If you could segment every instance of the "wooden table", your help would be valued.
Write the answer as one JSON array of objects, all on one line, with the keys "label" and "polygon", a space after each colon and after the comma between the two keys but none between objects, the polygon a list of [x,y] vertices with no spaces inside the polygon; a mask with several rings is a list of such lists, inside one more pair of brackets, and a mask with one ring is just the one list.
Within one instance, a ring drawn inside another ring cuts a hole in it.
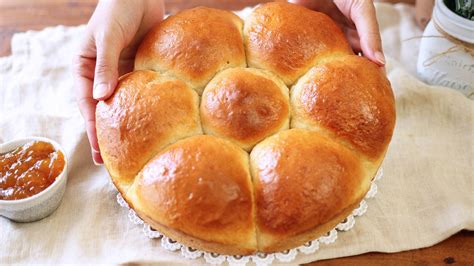
[{"label": "wooden table", "polygon": [[[10,43],[13,33],[29,30],[39,30],[49,26],[60,25],[77,25],[86,23],[94,10],[97,0],[0,0],[0,56],[6,56],[10,54]],[[462,231],[433,247],[421,249],[390,254],[373,252],[356,256],[322,261],[313,263],[309,265],[382,265],[386,266],[393,265],[430,265],[435,264],[474,265],[474,232]],[[228,0],[224,1],[208,0],[166,0],[167,12],[174,13],[181,9],[201,5],[237,10],[249,6],[253,5],[266,0]]]}]

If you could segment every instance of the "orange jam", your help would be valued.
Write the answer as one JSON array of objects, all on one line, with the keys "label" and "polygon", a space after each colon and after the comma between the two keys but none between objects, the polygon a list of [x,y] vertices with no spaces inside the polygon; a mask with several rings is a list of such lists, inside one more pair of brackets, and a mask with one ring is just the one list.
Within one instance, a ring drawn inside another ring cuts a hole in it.
[{"label": "orange jam", "polygon": [[55,149],[53,145],[47,142],[39,141],[32,141],[12,151],[6,153],[0,154],[0,200],[15,200],[30,197],[39,193],[51,185],[62,171],[65,164],[64,155],[59,151]]}]

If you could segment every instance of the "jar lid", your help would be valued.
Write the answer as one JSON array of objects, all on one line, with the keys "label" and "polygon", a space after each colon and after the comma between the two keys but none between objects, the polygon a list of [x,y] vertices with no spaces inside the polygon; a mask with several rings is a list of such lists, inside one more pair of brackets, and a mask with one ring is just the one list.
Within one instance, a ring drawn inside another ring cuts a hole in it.
[{"label": "jar lid", "polygon": [[443,0],[436,0],[433,16],[434,22],[438,24],[445,32],[458,39],[470,43],[474,43],[474,21],[465,18],[460,16],[451,10],[447,7]]}]

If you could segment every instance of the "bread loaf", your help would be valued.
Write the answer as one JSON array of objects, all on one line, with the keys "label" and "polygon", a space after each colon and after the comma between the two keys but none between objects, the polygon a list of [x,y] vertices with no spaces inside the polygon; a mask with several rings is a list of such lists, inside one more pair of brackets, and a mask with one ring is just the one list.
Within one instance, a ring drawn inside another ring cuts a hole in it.
[{"label": "bread loaf", "polygon": [[222,254],[245,255],[261,252],[276,252],[296,247],[324,234],[348,216],[364,197],[385,155],[394,130],[395,118],[394,98],[389,82],[380,68],[369,60],[353,54],[343,34],[336,24],[326,15],[293,4],[277,2],[258,5],[245,22],[229,11],[201,7],[183,11],[166,19],[150,31],[138,49],[135,61],[135,71],[121,77],[114,95],[97,106],[96,119],[99,145],[105,165],[114,183],[124,198],[143,220],[167,236],[191,247]]}]

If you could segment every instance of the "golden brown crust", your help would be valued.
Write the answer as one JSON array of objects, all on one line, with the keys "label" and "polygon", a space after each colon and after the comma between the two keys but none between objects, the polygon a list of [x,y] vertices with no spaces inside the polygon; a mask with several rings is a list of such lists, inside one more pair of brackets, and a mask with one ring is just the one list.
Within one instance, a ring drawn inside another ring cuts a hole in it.
[{"label": "golden brown crust", "polygon": [[335,217],[343,210],[352,205],[362,197],[369,187],[371,176],[366,175],[359,158],[350,150],[344,146],[314,132],[302,129],[292,129],[278,133],[258,144],[251,153],[251,169],[254,185],[256,205],[256,219],[258,230],[258,237],[259,249],[264,249],[284,239],[294,237],[324,225]]},{"label": "golden brown crust", "polygon": [[219,136],[235,142],[240,146],[246,150],[250,150],[255,144],[264,138],[281,130],[289,128],[289,90],[281,81],[269,74],[257,69],[245,68],[234,68],[225,70],[212,79],[205,89],[202,98],[200,108],[201,119],[205,133]]},{"label": "golden brown crust", "polygon": [[253,196],[251,180],[248,165],[248,154],[231,142],[223,140],[213,136],[202,135],[188,138],[171,145],[152,159],[143,169],[137,177],[135,184],[136,188],[128,197],[135,197],[134,206],[140,208],[153,220],[167,227],[176,229],[193,238],[199,239],[203,241],[232,246],[248,250],[256,250],[255,228],[253,217]]},{"label": "golden brown crust", "polygon": [[357,150],[372,160],[376,160],[382,157],[391,139],[395,123],[395,108],[393,92],[383,70],[374,63],[365,58],[358,56],[344,56],[324,63],[313,68],[298,81],[291,91],[291,101],[293,114],[291,127],[314,129],[321,127],[329,130],[341,139],[350,143]]},{"label": "golden brown crust", "polygon": [[333,218],[325,223],[309,230],[303,233],[291,237],[279,238],[277,235],[276,237],[271,235],[269,236],[262,235],[260,238],[259,249],[261,252],[268,253],[280,252],[300,246],[318,238],[333,229],[346,218],[351,214],[353,210],[359,206],[360,201],[362,201],[363,197],[359,199],[354,201],[352,205],[343,210]]},{"label": "golden brown crust", "polygon": [[199,7],[179,12],[173,16],[168,17],[149,32],[138,49],[135,60],[135,69],[149,69],[174,76],[186,82],[200,94],[207,83],[218,71],[230,67],[246,66],[245,55],[241,30],[243,24],[240,18],[231,12],[204,7]]},{"label": "golden brown crust", "polygon": [[313,11],[298,5],[280,2],[273,2],[258,6],[244,23],[244,39],[248,65],[253,67],[266,69],[276,74],[288,85],[292,84],[320,59],[329,56],[352,54],[352,50],[339,27],[325,14]]},{"label": "golden brown crust", "polygon": [[[223,244],[215,242],[207,241],[192,236],[176,229],[171,228],[163,225],[148,216],[147,213],[143,212],[140,207],[134,206],[133,204],[137,200],[126,200],[131,207],[136,211],[140,218],[141,218],[154,229],[173,240],[195,249],[216,253],[220,254],[231,255],[250,255],[256,252],[256,247],[248,248],[250,247],[243,247],[238,244]],[[133,185],[131,189],[134,189]]]},{"label": "golden brown crust", "polygon": [[[106,101],[98,103],[96,111],[96,125],[99,144],[104,162],[114,182],[123,190],[132,183],[135,176],[150,158],[167,145],[179,139],[189,136],[202,133],[198,111],[198,96],[194,91],[187,87],[185,83],[178,80],[162,78],[158,73],[150,71],[136,71],[122,77],[113,96]],[[159,99],[159,103],[155,100]]]}]

